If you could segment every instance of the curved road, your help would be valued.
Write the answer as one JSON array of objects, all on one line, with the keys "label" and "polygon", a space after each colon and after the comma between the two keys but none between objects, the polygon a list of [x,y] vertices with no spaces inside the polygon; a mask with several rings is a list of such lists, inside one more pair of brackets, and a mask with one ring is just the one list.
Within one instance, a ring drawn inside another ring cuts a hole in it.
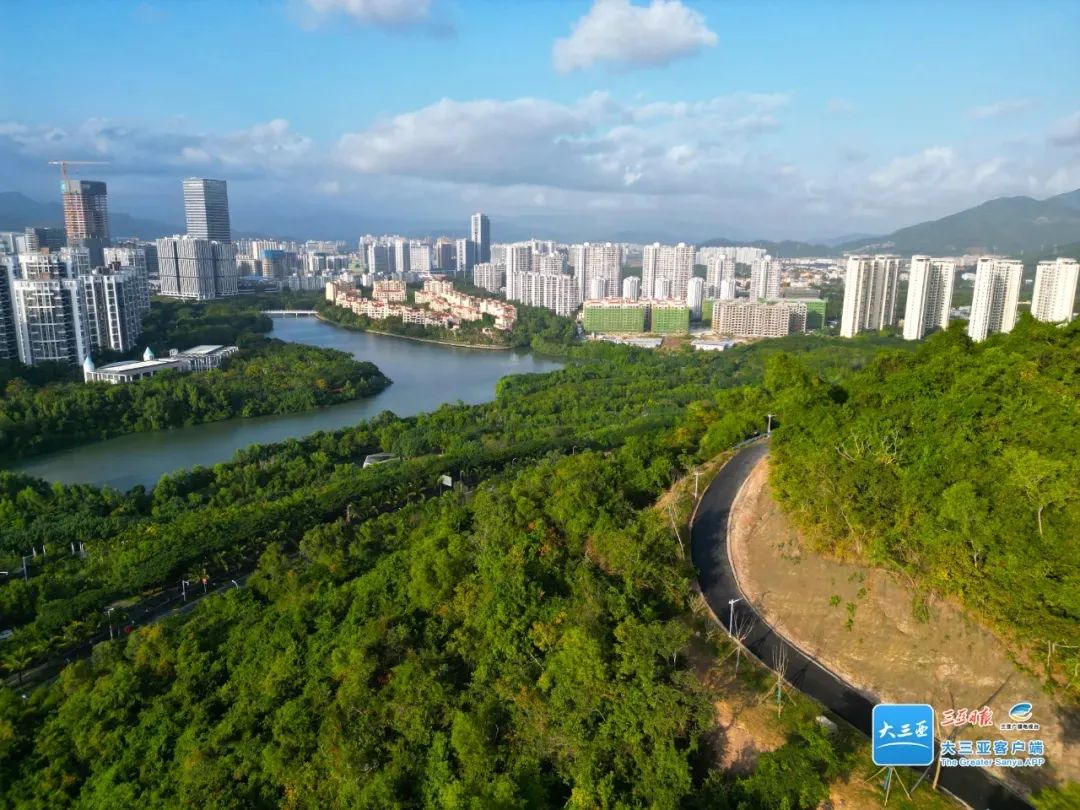
[{"label": "curved road", "polygon": [[[871,734],[871,711],[877,701],[875,696],[851,686],[804,653],[773,630],[739,589],[727,550],[728,517],[737,493],[755,466],[768,452],[767,444],[759,443],[742,448],[720,471],[702,496],[691,530],[691,552],[705,599],[722,624],[726,624],[731,614],[730,599],[741,600],[734,607],[735,616],[753,615],[753,629],[746,641],[746,648],[769,667],[781,650],[787,654],[787,678],[792,685],[819,702],[867,736]],[[939,785],[976,810],[1030,810],[1030,806],[989,773],[977,768],[942,768]]]}]

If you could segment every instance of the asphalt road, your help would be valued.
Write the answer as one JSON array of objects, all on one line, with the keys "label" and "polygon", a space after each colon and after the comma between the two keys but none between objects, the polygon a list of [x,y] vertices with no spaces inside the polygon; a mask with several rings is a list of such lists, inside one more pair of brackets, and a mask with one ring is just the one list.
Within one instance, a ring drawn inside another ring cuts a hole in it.
[{"label": "asphalt road", "polygon": [[[702,496],[691,532],[691,553],[705,599],[725,628],[734,614],[735,622],[752,616],[753,628],[745,644],[751,653],[771,668],[779,656],[786,654],[788,682],[819,702],[867,736],[871,734],[871,712],[878,698],[848,684],[772,630],[739,589],[727,549],[728,520],[731,507],[740,488],[756,465],[768,452],[767,444],[759,443],[745,447],[724,466]],[[985,770],[974,768],[943,768],[938,785],[976,810],[1030,810],[1031,806]],[[734,605],[733,612],[728,600],[741,600]]]}]

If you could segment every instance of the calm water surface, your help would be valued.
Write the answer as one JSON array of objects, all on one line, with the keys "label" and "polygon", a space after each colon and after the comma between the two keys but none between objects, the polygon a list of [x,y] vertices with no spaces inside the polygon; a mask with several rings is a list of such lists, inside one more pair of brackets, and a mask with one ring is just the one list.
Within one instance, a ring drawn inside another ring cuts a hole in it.
[{"label": "calm water surface", "polygon": [[403,417],[435,409],[444,403],[460,401],[476,404],[492,400],[499,378],[513,374],[551,371],[562,367],[561,363],[524,353],[462,349],[344,330],[311,318],[275,319],[273,336],[284,340],[344,350],[363,360],[375,363],[394,383],[375,397],[303,413],[230,420],[165,431],[131,434],[30,459],[16,466],[16,470],[53,481],[107,485],[121,490],[140,484],[150,487],[165,473],[197,465],[209,466],[230,459],[238,449],[348,426],[387,410]]}]

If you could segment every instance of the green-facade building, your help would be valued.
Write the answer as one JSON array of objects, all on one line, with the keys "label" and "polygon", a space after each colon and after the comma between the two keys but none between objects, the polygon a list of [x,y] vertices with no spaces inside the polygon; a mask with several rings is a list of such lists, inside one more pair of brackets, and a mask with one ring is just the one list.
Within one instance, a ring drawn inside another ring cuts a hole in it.
[{"label": "green-facade building", "polygon": [[658,334],[689,334],[690,322],[690,307],[662,307],[652,306],[651,311],[651,332]]},{"label": "green-facade building", "polygon": [[644,333],[646,324],[646,308],[644,304],[630,304],[616,305],[594,304],[586,303],[583,308],[583,327],[586,332],[615,333],[623,332],[630,333]]}]

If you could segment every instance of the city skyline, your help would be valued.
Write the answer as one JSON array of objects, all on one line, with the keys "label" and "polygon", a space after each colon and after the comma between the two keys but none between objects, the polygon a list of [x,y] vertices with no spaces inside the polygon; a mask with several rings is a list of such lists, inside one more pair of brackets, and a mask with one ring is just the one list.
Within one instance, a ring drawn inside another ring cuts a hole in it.
[{"label": "city skyline", "polygon": [[[1080,110],[1063,77],[1080,73],[1080,55],[1065,45],[1069,19],[1080,22],[1080,11],[1070,3],[998,4],[994,14],[972,14],[969,7],[786,6],[762,13],[720,3],[570,2],[553,6],[522,33],[524,10],[509,8],[492,15],[490,3],[346,3],[335,0],[241,3],[213,10],[150,4],[19,4],[8,11],[15,30],[80,30],[80,39],[45,65],[33,59],[29,37],[4,52],[0,83],[12,98],[35,97],[34,108],[11,108],[0,126],[0,153],[11,189],[43,201],[52,198],[56,174],[44,162],[57,158],[108,160],[110,165],[76,173],[109,184],[110,208],[180,224],[184,212],[174,184],[191,175],[227,178],[235,230],[318,235],[424,229],[436,232],[479,208],[504,224],[505,232],[564,233],[590,222],[598,239],[638,230],[643,241],[723,237],[825,239],[856,233],[883,233],[997,197],[1022,194],[1042,198],[1080,187]],[[178,34],[213,58],[192,62],[184,75],[170,75],[157,57]],[[100,92],[75,98],[65,76],[92,51]],[[602,30],[626,31],[638,45],[629,53],[597,34]],[[235,61],[227,42],[273,40],[275,49],[252,48]],[[400,66],[371,82],[369,65],[382,59]],[[145,63],[138,82],[129,81],[132,58]],[[510,30],[516,31],[512,61],[505,59]],[[912,59],[912,43],[935,59]],[[118,47],[103,56],[99,44],[106,39]],[[903,72],[903,86],[882,79]],[[266,78],[253,88],[253,71]]]}]

